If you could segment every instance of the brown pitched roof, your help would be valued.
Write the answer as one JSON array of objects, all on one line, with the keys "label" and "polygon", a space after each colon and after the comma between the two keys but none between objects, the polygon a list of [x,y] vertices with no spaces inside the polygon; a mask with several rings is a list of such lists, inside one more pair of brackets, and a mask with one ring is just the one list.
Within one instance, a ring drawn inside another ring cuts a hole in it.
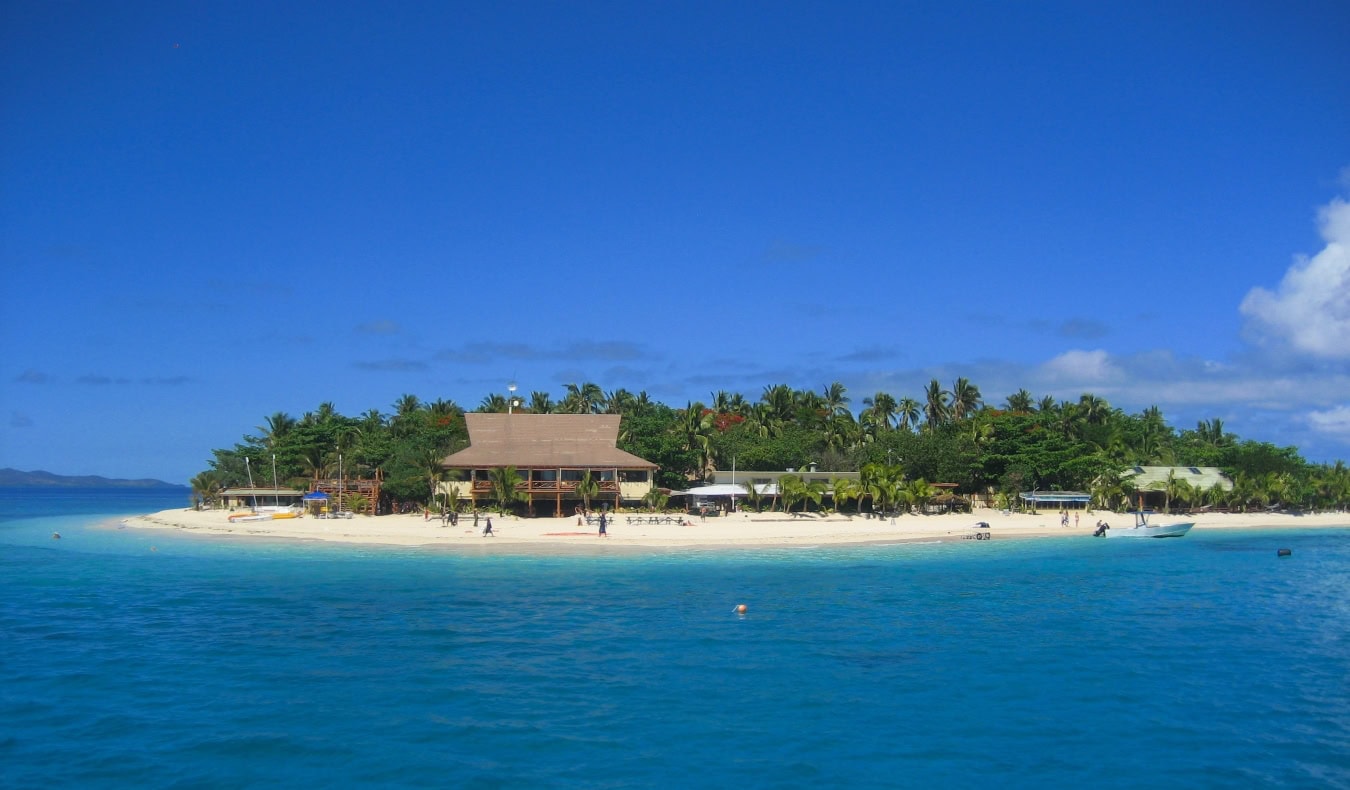
[{"label": "brown pitched roof", "polygon": [[441,464],[453,468],[487,468],[507,466],[522,468],[636,468],[653,469],[658,466],[616,447],[621,417],[617,415],[466,413],[465,417],[471,446],[445,458]]}]

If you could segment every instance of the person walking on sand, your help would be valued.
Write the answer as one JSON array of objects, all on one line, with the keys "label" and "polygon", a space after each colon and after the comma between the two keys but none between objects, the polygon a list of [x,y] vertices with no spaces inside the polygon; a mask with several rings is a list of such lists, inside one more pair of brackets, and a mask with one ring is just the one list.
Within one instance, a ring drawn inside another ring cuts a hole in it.
[{"label": "person walking on sand", "polygon": [[483,531],[482,536],[488,536],[490,535],[495,537],[495,533],[493,532],[492,521],[490,515],[486,519],[486,523]]},{"label": "person walking on sand", "polygon": [[599,528],[598,537],[607,537],[607,521],[606,514],[602,512],[599,518]]}]

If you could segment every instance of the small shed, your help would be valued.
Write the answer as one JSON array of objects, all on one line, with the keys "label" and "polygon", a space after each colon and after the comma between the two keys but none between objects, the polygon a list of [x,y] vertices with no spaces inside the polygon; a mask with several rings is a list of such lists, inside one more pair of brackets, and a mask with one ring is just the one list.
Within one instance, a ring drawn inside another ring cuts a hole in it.
[{"label": "small shed", "polygon": [[287,488],[259,487],[234,487],[221,491],[220,498],[225,507],[232,509],[237,508],[270,507],[274,506],[285,507],[297,506],[301,504],[303,492]]}]

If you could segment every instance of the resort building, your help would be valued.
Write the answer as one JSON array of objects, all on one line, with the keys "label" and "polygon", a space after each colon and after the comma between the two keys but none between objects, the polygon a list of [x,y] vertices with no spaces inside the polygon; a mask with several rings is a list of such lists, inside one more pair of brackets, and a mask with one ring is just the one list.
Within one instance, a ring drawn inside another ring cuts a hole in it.
[{"label": "resort building", "polygon": [[262,507],[288,507],[299,506],[304,492],[286,488],[260,487],[236,487],[223,490],[218,497],[223,507],[230,509]]},{"label": "resort building", "polygon": [[625,503],[637,504],[651,489],[657,465],[617,448],[621,415],[488,413],[465,413],[470,446],[445,458],[441,464],[448,470],[459,473],[460,480],[440,483],[439,492],[476,507],[493,500],[492,471],[512,466],[521,480],[515,489],[523,494],[531,515],[536,514],[536,504],[557,517],[569,513],[584,502],[576,487],[588,475],[597,485],[596,493],[590,497],[592,507],[604,505],[614,509]]},{"label": "resort building", "polygon": [[771,491],[776,491],[778,479],[787,475],[800,476],[805,482],[822,481],[829,485],[833,479],[848,479],[856,481],[860,476],[860,472],[818,472],[813,464],[803,470],[789,469],[780,471],[734,470],[718,470],[713,472],[712,485],[742,485],[748,482],[753,483],[758,487],[769,486]]},{"label": "resort building", "polygon": [[1131,484],[1142,498],[1145,508],[1161,506],[1166,498],[1165,492],[1169,479],[1178,482],[1186,482],[1194,491],[1208,491],[1216,486],[1224,492],[1233,490],[1233,481],[1229,478],[1217,467],[1147,466],[1133,466],[1123,471],[1122,481]]},{"label": "resort building", "polygon": [[1073,509],[1081,509],[1085,510],[1090,507],[1091,497],[1087,492],[1075,491],[1033,491],[1020,493],[1019,497],[1027,508],[1034,512],[1040,509],[1051,509],[1057,511]]}]

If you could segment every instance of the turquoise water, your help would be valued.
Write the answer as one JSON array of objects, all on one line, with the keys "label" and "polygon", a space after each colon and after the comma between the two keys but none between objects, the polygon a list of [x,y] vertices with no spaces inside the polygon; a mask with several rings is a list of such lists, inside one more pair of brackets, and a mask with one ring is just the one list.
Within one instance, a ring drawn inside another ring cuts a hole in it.
[{"label": "turquoise water", "polygon": [[[0,786],[225,787],[322,784],[450,787],[867,786],[1350,787],[1350,529],[1192,534],[1181,540],[1133,542],[1076,538],[821,550],[774,550],[548,558],[219,540],[117,529],[84,502],[61,513],[0,520]],[[102,510],[108,515],[182,505],[172,501],[125,511],[123,501]]]}]

